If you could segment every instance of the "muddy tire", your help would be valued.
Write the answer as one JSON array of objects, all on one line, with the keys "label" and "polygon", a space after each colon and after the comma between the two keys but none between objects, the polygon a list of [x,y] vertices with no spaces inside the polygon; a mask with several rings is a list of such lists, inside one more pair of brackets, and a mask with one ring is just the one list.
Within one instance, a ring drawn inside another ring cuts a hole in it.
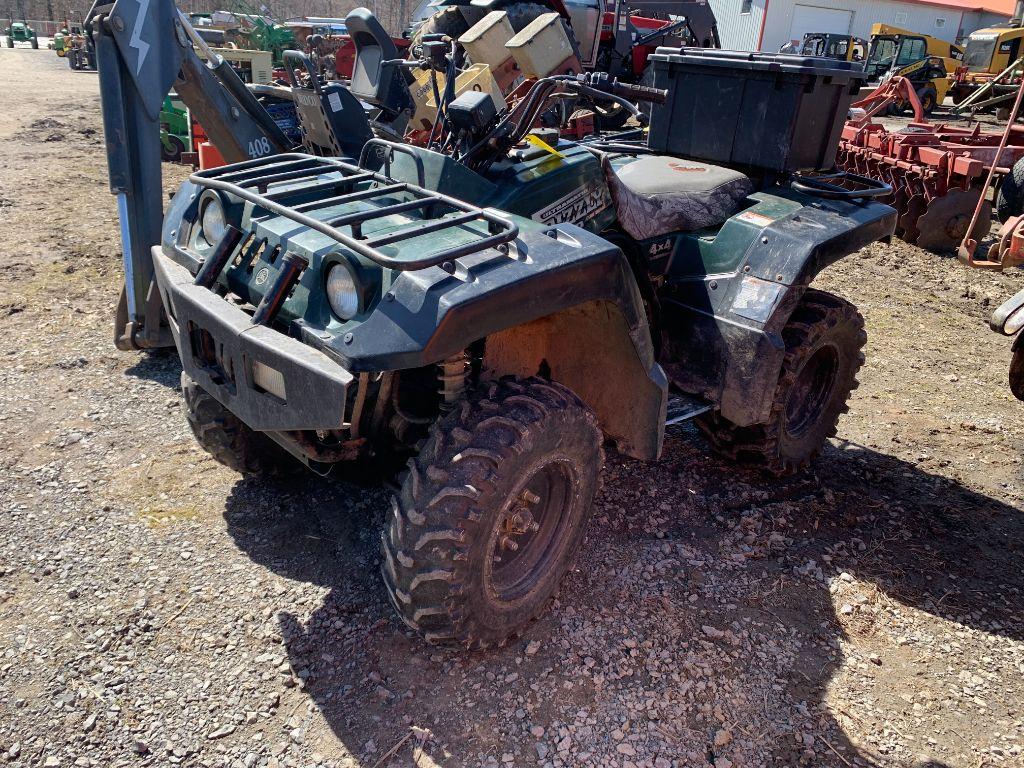
[{"label": "muddy tire", "polygon": [[218,401],[195,383],[188,375],[182,372],[181,383],[188,422],[198,442],[214,459],[237,472],[248,475],[275,474],[294,460],[268,438],[248,427]]},{"label": "muddy tire", "polygon": [[383,576],[389,596],[403,621],[424,635],[428,642],[452,642],[471,648],[493,647],[522,632],[545,608],[571,564],[584,535],[603,462],[602,439],[595,414],[575,395],[562,385],[535,379],[494,381],[435,424],[420,454],[412,460],[382,537]]},{"label": "muddy tire", "polygon": [[1024,347],[1018,338],[1014,344],[1008,378],[1011,391],[1018,400],[1024,401]]},{"label": "muddy tire", "polygon": [[776,475],[792,474],[808,466],[830,436],[835,436],[839,416],[848,410],[847,399],[858,384],[856,376],[864,360],[863,347],[866,342],[863,317],[851,303],[825,292],[809,288],[782,331],[786,351],[768,423],[739,428],[717,413],[697,419],[698,425],[718,453],[738,462],[757,465]]},{"label": "muddy tire", "polygon": [[996,213],[1000,222],[1005,223],[1010,217],[1024,215],[1024,157],[1015,163],[1010,173],[1003,177],[1000,183],[996,197]]}]

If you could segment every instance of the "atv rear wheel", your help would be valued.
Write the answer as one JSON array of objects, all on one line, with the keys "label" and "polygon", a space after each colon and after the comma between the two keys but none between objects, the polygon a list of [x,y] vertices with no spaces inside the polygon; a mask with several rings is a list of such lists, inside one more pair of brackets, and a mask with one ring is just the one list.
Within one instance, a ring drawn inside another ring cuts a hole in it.
[{"label": "atv rear wheel", "polygon": [[602,438],[595,415],[576,395],[562,385],[534,379],[494,381],[435,424],[420,454],[409,462],[409,469],[382,537],[384,583],[404,623],[422,633],[429,642],[455,642],[472,649],[498,645],[523,631],[545,608],[573,560],[584,534],[603,461]]},{"label": "atv rear wheel", "polygon": [[183,372],[181,376],[181,385],[186,407],[186,417],[198,442],[217,461],[240,473],[250,475],[270,474],[278,471],[293,460],[269,438],[251,429]]},{"label": "atv rear wheel", "polygon": [[717,452],[737,461],[760,465],[773,474],[788,475],[805,468],[818,453],[828,438],[835,435],[839,416],[848,410],[847,401],[851,392],[858,387],[856,376],[864,360],[862,349],[866,341],[863,318],[852,304],[830,293],[808,289],[782,332],[786,351],[768,423],[739,428],[717,413],[697,419],[698,424]]}]

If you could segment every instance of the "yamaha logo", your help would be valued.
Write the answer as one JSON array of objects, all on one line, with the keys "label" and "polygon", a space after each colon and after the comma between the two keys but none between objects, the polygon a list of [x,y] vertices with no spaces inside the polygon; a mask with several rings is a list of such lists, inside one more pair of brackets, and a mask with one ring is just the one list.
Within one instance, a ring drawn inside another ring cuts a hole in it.
[{"label": "yamaha logo", "polygon": [[255,279],[255,283],[257,286],[262,285],[268,281],[269,275],[269,269],[264,266],[257,274]]}]

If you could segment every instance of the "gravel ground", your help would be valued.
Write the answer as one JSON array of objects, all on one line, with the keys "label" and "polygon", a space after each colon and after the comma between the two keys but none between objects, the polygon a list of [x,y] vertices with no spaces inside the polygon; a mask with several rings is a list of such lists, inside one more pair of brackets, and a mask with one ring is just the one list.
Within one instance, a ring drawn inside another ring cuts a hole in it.
[{"label": "gravel ground", "polygon": [[[116,214],[106,186],[95,74],[72,73],[50,52],[17,49],[0,54],[0,94],[13,108],[0,114],[0,238],[5,255],[0,264],[0,468],[0,760],[12,766],[684,766],[1024,766],[1024,539],[1021,406],[1005,387],[1009,345],[984,324],[994,305],[1021,287],[1020,274],[969,273],[954,261],[899,243],[874,245],[827,271],[821,285],[856,301],[868,320],[868,360],[849,414],[812,472],[781,482],[717,461],[691,428],[671,429],[662,461],[646,465],[611,454],[584,552],[551,611],[520,640],[500,651],[473,654],[427,647],[392,615],[378,580],[377,533],[388,503],[384,490],[309,478],[271,481],[246,480],[211,461],[193,442],[182,413],[174,355],[117,353],[112,346],[112,311],[120,275]],[[183,171],[167,166],[164,185],[171,190]]]}]

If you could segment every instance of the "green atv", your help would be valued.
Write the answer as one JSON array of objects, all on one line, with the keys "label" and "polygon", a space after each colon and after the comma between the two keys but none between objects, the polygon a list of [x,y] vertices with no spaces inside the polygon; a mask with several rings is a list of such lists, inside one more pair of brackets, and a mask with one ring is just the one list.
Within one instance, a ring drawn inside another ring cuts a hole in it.
[{"label": "green atv", "polygon": [[37,36],[34,30],[25,22],[14,22],[5,30],[6,40],[6,46],[13,49],[16,43],[29,43],[32,49],[38,49],[39,45]]},{"label": "green atv", "polygon": [[[296,458],[318,474],[364,459],[405,459],[407,468],[382,535],[384,582],[399,616],[431,641],[451,641],[473,648],[502,644],[545,610],[580,545],[598,486],[606,441],[630,457],[657,460],[667,425],[694,417],[719,451],[781,474],[805,467],[835,429],[863,360],[864,324],[853,304],[808,286],[822,268],[894,230],[895,211],[870,199],[890,190],[852,177],[782,173],[755,165],[771,153],[766,142],[754,147],[754,161],[728,166],[653,151],[625,141],[523,143],[541,113],[560,98],[604,98],[637,109],[625,98],[663,100],[667,92],[591,78],[539,80],[521,106],[499,116],[486,94],[466,93],[448,105],[448,137],[435,151],[371,138],[357,162],[294,152],[195,173],[173,198],[154,257],[157,293],[183,364],[182,386],[191,428],[212,457],[242,472],[260,472]],[[778,67],[766,66],[770,93],[802,94],[832,106],[825,125],[839,126],[856,85],[837,77],[835,99],[780,81]],[[652,145],[674,119],[669,107],[653,110]],[[764,120],[742,123],[758,130],[776,130]]]}]

